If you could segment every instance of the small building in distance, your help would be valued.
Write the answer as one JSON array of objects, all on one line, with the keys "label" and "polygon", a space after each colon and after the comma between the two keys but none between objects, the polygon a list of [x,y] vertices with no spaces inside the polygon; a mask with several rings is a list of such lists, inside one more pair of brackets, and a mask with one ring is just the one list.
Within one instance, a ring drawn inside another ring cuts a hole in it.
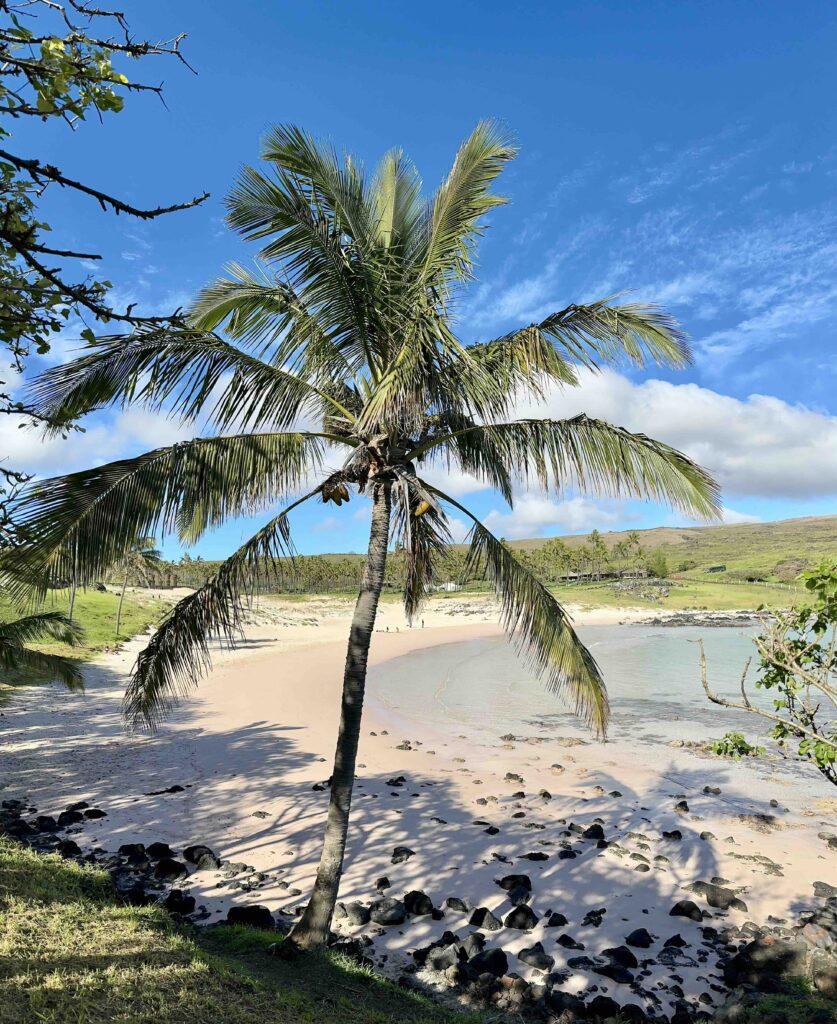
[{"label": "small building in distance", "polygon": [[726,565],[718,565],[709,567],[704,570],[705,573],[718,573],[726,571]]}]

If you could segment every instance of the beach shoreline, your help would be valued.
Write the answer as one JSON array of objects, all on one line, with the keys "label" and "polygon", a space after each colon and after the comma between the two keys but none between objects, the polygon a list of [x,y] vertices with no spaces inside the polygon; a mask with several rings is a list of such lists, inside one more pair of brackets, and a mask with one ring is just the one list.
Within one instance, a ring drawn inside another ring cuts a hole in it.
[{"label": "beach shoreline", "polygon": [[[345,905],[424,892],[438,909],[451,897],[492,912],[502,926],[486,938],[506,951],[512,969],[531,981],[539,975],[516,955],[540,941],[566,976],[567,992],[597,991],[667,1012],[673,1004],[670,975],[676,965],[686,999],[714,1006],[724,998],[717,967],[703,954],[702,923],[668,916],[672,905],[690,896],[687,886],[721,877],[747,910],[713,910],[706,924],[741,927],[748,921],[790,920],[818,905],[813,883],[833,880],[835,855],[818,836],[835,820],[835,800],[799,806],[777,781],[777,807],[751,793],[731,763],[698,759],[689,750],[673,750],[664,771],[625,748],[557,736],[514,736],[483,747],[437,735],[394,734],[391,720],[370,700],[362,729],[356,789],[341,900]],[[66,831],[81,847],[114,853],[121,844],[166,842],[177,852],[188,844],[205,843],[224,861],[248,867],[234,872],[197,871],[181,882],[206,910],[205,922],[218,921],[232,905],[258,903],[293,918],[311,886],[319,854],[336,730],[350,602],[264,604],[244,646],[218,654],[212,675],[178,708],[156,737],[125,735],[118,710],[125,681],[142,639],[90,666],[87,696],[80,698],[51,687],[23,692],[0,717],[1,797],[25,798],[43,814],[56,814],[79,799],[105,810],[105,816]],[[371,649],[371,673],[378,676],[396,659],[432,647],[501,634],[491,601],[437,601],[411,630],[393,604],[383,604]],[[416,977],[415,953],[449,929],[465,935],[470,915],[446,908],[442,917],[417,916],[394,928],[336,921],[339,934],[372,938],[369,955],[383,974]],[[678,932],[693,952],[673,964],[658,956],[638,988],[595,974],[596,957],[642,926],[663,941]],[[496,877],[513,871],[529,876],[538,923],[526,931],[502,925],[512,908]],[[574,616],[586,625],[642,621],[642,609],[603,609]],[[585,949],[590,968],[555,940],[564,932]],[[424,969],[417,975],[429,987],[444,990],[444,981]],[[564,929],[546,927],[547,910],[567,917]],[[605,847],[581,834],[593,826],[603,829]],[[413,852],[394,864],[396,846]]]}]

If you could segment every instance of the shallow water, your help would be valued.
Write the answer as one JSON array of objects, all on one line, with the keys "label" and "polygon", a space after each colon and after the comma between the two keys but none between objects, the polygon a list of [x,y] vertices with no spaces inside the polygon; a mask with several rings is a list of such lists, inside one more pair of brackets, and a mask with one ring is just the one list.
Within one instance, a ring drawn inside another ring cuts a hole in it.
[{"label": "shallow water", "polygon": [[[658,753],[673,740],[697,741],[718,738],[728,731],[741,730],[751,741],[768,733],[770,723],[754,716],[714,705],[707,700],[700,682],[698,638],[704,640],[710,684],[715,692],[736,699],[744,664],[754,651],[750,631],[739,628],[663,627],[639,624],[581,627],[578,631],[600,665],[613,709],[608,738],[621,745],[626,743]],[[471,741],[494,745],[502,734],[589,737],[589,732],[559,699],[547,692],[504,638],[483,638],[425,649],[391,661],[370,674],[370,698],[404,736],[419,735],[414,728],[449,737],[467,736]],[[759,766],[756,770],[811,774],[811,767],[771,761],[771,767]],[[764,695],[750,687],[751,699],[765,701]]]}]

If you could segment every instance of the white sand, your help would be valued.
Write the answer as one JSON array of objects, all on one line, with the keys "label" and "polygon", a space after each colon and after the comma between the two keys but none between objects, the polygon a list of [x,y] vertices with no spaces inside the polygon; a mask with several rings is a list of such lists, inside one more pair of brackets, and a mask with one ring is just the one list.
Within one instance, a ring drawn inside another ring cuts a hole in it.
[{"label": "white sand", "polygon": [[[494,878],[510,872],[531,876],[535,912],[560,911],[570,920],[565,929],[503,930],[486,936],[510,955],[510,968],[529,978],[533,972],[511,955],[540,939],[560,969],[576,953],[555,945],[557,936],[567,931],[593,956],[643,926],[660,939],[649,953],[658,954],[663,940],[678,931],[695,949],[701,937],[697,923],[667,915],[688,883],[720,876],[748,903],[748,912],[713,912],[713,924],[767,921],[768,914],[794,921],[802,909],[814,906],[812,882],[837,883],[836,858],[816,833],[835,826],[837,800],[802,806],[777,784],[778,811],[742,786],[729,764],[673,749],[664,766],[648,762],[645,752],[595,743],[566,747],[557,742],[498,744],[492,749],[442,745],[439,736],[409,736],[423,744],[411,750],[395,749],[406,736],[381,734],[389,724],[370,706],[362,730],[357,788],[341,899],[370,901],[379,875],[389,876],[392,896],[422,888],[439,907],[451,895],[504,916],[511,908]],[[216,872],[197,872],[187,886],[216,921],[232,902],[256,902],[288,912],[303,902],[316,869],[328,792],[311,790],[330,775],[350,602],[327,600],[270,605],[271,623],[252,628],[248,643],[233,652],[220,652],[213,673],[155,737],[124,735],[119,702],[140,641],[88,668],[87,694],[81,698],[53,687],[24,691],[0,714],[0,785],[4,796],[29,798],[41,813],[56,814],[72,801],[86,800],[106,810],[107,818],[85,824],[75,838],[84,848],[96,844],[113,852],[123,842],[207,843],[223,860],[242,861],[269,875],[262,886],[247,894],[230,887]],[[496,614],[489,601],[452,598],[431,603],[423,628],[406,629],[397,605],[383,604],[371,653],[374,670],[417,648],[496,632]],[[467,916],[448,911],[443,922],[418,917],[375,938],[375,957],[388,956],[386,970],[395,974],[410,952],[449,929],[467,935]],[[575,860],[558,860],[563,822],[587,826],[598,818],[624,854],[572,837]],[[696,997],[718,980],[711,965],[686,956],[677,966],[687,996]],[[575,972],[566,988],[578,992],[592,982],[621,1002],[640,1000],[604,977]],[[603,609],[582,621],[617,622],[641,618],[636,609]],[[673,968],[655,964],[643,987],[653,993],[660,982],[669,982]],[[588,909],[608,908],[600,928],[580,925]],[[403,844],[416,854],[400,865],[391,864],[392,849]],[[781,865],[781,875],[767,873],[765,864],[748,857],[767,857]],[[631,852],[649,858],[651,871],[638,873]],[[774,827],[738,816],[774,813]],[[542,863],[519,858],[538,850],[550,854]],[[682,831],[682,842],[661,839],[662,830]],[[703,795],[703,784],[721,785],[722,796]],[[174,784],[186,787],[181,793],[149,796]],[[476,821],[489,822],[501,831],[490,837]],[[675,812],[674,803],[686,797],[690,813]],[[404,774],[404,787],[389,787],[386,780]],[[505,781],[506,772],[519,773],[525,782]],[[479,797],[497,797],[485,807],[475,804]],[[714,832],[716,840],[700,840],[702,830]],[[659,989],[663,1010],[670,999]],[[549,802],[536,794],[549,789]]]}]

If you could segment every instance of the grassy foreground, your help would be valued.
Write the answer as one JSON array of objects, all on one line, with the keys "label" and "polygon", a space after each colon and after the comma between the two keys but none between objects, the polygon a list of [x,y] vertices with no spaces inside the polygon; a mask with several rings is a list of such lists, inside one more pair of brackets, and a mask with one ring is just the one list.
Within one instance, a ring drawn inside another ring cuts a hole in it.
[{"label": "grassy foreground", "polygon": [[476,1024],[476,1017],[452,1013],[385,982],[339,954],[314,955],[288,964],[266,955],[266,948],[278,935],[240,927],[221,927],[200,931],[176,926],[161,909],[128,907],[118,900],[105,873],[71,863],[54,855],[44,856],[0,838],[0,1018],[4,1024],[101,1024],[114,1021],[135,1024],[383,1024]]}]

